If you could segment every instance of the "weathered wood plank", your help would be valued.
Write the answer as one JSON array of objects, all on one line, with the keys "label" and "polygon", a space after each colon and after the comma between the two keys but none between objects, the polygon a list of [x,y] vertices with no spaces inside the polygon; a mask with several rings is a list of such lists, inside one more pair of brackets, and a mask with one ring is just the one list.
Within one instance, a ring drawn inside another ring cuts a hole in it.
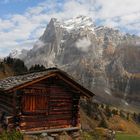
[{"label": "weathered wood plank", "polygon": [[49,126],[46,125],[48,124],[43,124],[45,123],[41,124],[33,124],[31,125],[29,124],[25,126],[24,124],[24,126],[20,126],[20,129],[23,130],[27,130],[31,129],[36,128],[36,129],[41,127],[42,129],[44,127],[46,130],[48,128],[49,130]]},{"label": "weathered wood plank", "polygon": [[53,102],[61,102],[59,103],[64,102],[68,102],[72,103],[72,101],[68,99],[61,99],[57,98],[59,99],[52,99],[48,101]]},{"label": "weathered wood plank", "polygon": [[48,122],[50,127],[52,126],[56,126],[67,125],[71,125],[71,122],[73,121],[69,120],[58,120],[54,121],[55,120],[51,121]]},{"label": "weathered wood plank", "polygon": [[70,116],[72,111],[70,110],[65,110],[67,111],[60,110],[62,111],[57,112],[59,111],[55,112],[57,111],[50,111],[49,114],[51,115],[64,114],[65,115],[66,114],[70,114]]},{"label": "weathered wood plank", "polygon": [[67,109],[72,109],[72,104],[52,104],[50,108],[54,109],[54,108],[62,110],[66,108],[66,109],[69,108]]},{"label": "weathered wood plank", "polygon": [[8,105],[8,103],[11,104],[12,103],[12,99],[14,98],[10,97],[6,96],[8,97],[5,96],[2,96],[1,94],[0,99],[0,100],[6,102]]},{"label": "weathered wood plank", "polygon": [[52,129],[48,129],[41,127],[36,130],[34,129],[31,130],[33,131],[27,130],[29,131],[22,131],[23,133],[28,134],[34,134],[47,133],[53,133],[51,132],[56,133],[66,131],[73,131],[78,130],[81,128],[79,127],[72,127],[68,126],[66,129],[66,127],[58,128],[59,129],[56,128]]},{"label": "weathered wood plank", "polygon": [[61,107],[50,107],[49,112],[71,112],[72,110],[72,108],[66,107],[62,109]]},{"label": "weathered wood plank", "polygon": [[[54,107],[52,108],[56,107],[69,107],[69,108],[73,107],[72,103],[68,102],[55,102],[57,101],[53,102],[55,101],[51,102],[50,105],[49,103],[50,107]],[[62,109],[64,108],[60,108]]]},{"label": "weathered wood plank", "polygon": [[0,98],[0,103],[10,107],[13,105],[12,102],[8,102],[5,98],[5,100]]},{"label": "weathered wood plank", "polygon": [[49,126],[48,123],[48,121],[39,121],[35,122],[22,122],[18,125],[23,126],[29,126],[33,127],[33,126],[37,127],[44,126]]},{"label": "weathered wood plank", "polygon": [[49,129],[59,129],[64,128],[62,129],[67,128],[69,128],[73,126],[69,124],[67,125],[62,125],[54,126],[50,126]]},{"label": "weathered wood plank", "polygon": [[39,120],[37,121],[44,120],[59,120],[63,119],[61,120],[66,119],[71,119],[71,115],[70,114],[66,114],[66,115],[61,114],[59,115],[51,115],[45,116],[47,115],[40,116],[42,115],[35,116],[37,115],[29,116],[20,116],[20,120],[23,121],[33,121],[36,120],[34,121]]},{"label": "weathered wood plank", "polygon": [[52,128],[53,127],[58,128],[65,127],[71,124],[69,123],[71,122],[61,121],[61,123],[59,122],[53,121],[55,122],[48,122],[50,123],[43,121],[45,122],[35,122],[37,123],[32,122],[28,122],[20,123],[20,128],[23,129],[28,129],[32,128],[45,127]]},{"label": "weathered wood plank", "polygon": [[37,122],[40,121],[38,122],[43,121],[48,121],[48,118],[46,117],[40,118],[28,117],[26,118],[20,118],[20,122],[32,122],[30,121],[35,122]]},{"label": "weathered wood plank", "polygon": [[13,108],[10,106],[8,106],[4,104],[0,103],[0,110],[8,113],[9,114],[13,114]]}]

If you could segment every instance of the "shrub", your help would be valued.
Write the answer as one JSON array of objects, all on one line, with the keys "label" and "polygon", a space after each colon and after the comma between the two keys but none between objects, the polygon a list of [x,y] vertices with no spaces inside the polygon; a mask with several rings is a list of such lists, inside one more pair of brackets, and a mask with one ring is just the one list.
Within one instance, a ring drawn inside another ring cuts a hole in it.
[{"label": "shrub", "polygon": [[99,127],[109,128],[108,127],[108,125],[106,120],[104,119],[102,119],[99,125]]},{"label": "shrub", "polygon": [[107,105],[105,109],[106,113],[107,116],[110,117],[112,116],[112,113],[110,107]]},{"label": "shrub", "polygon": [[118,110],[117,109],[113,109],[112,112],[113,115],[118,115]]},{"label": "shrub", "polygon": [[140,112],[137,117],[139,124],[140,122]]},{"label": "shrub", "polygon": [[0,140],[22,140],[23,139],[23,135],[18,131],[14,130],[9,132],[7,131],[3,131],[0,135]]},{"label": "shrub", "polygon": [[123,110],[120,110],[120,117],[122,118],[126,118],[125,114]]},{"label": "shrub", "polygon": [[47,69],[42,65],[36,64],[34,65],[29,68],[29,72],[34,72],[43,71]]}]

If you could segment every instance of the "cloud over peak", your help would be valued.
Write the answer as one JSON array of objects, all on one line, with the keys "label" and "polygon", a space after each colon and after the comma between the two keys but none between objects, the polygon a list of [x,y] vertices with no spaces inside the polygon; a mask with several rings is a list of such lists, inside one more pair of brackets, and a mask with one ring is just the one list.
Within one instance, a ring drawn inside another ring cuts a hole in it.
[{"label": "cloud over peak", "polygon": [[[26,48],[30,49],[32,46],[31,44],[40,37],[45,29],[47,24],[51,18],[57,18],[60,20],[68,19],[76,16],[81,15],[90,16],[97,24],[98,25],[104,25],[117,28],[122,30],[124,32],[128,32],[132,34],[135,34],[140,35],[140,1],[138,0],[103,0],[59,0],[61,1],[55,0],[41,0],[41,2],[36,5],[37,6],[27,7],[23,14],[16,13],[9,16],[7,14],[7,18],[4,18],[0,17],[0,43],[1,41],[0,48],[0,55],[3,56],[8,55],[9,51],[16,48],[21,49]],[[8,3],[17,2],[17,0],[4,0],[5,4]],[[27,46],[26,42],[30,42]],[[3,53],[4,48],[5,49],[5,53]],[[23,2],[20,0],[21,4]],[[26,46],[22,45],[25,44]]]}]

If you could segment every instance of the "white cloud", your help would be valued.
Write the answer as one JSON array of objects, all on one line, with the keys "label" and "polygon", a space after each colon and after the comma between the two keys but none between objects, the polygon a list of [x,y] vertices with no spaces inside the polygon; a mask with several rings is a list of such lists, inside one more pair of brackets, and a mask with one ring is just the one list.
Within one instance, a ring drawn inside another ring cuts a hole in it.
[{"label": "white cloud", "polygon": [[0,19],[0,31],[5,30],[7,30],[13,27],[13,23],[12,25],[11,21],[7,20],[4,20]]},{"label": "white cloud", "polygon": [[[52,0],[47,0],[41,3],[40,3],[35,7],[28,8],[21,16],[21,14],[17,14],[11,15],[7,18],[3,19],[4,18],[0,18],[0,50],[0,55],[7,55],[11,49],[18,48],[17,46],[20,46],[19,49],[26,48],[31,48],[33,43],[32,41],[38,39],[45,29],[48,22],[49,22],[50,18],[55,17],[61,20],[71,18],[80,15],[86,15],[92,17],[92,19],[97,21],[98,20],[102,21],[100,24],[123,29],[128,31],[131,33],[135,33],[139,35],[140,35],[140,1],[138,0],[83,0],[66,0],[62,1]],[[17,0],[3,0],[5,1],[0,1],[6,3],[14,1],[19,1]],[[25,42],[28,42],[30,39],[32,43],[29,45]],[[2,50],[6,49],[5,54],[4,54]]]},{"label": "white cloud", "polygon": [[138,0],[122,0],[124,1],[120,0],[105,0],[107,1],[101,0],[96,0],[96,3],[102,7],[99,11],[98,14],[99,17],[100,15],[100,18],[109,18],[117,16],[121,16],[128,15],[134,12],[140,11],[140,4],[139,6],[140,1]]},{"label": "white cloud", "polygon": [[81,51],[86,52],[88,51],[91,44],[91,41],[87,38],[83,37],[85,38],[79,39],[76,43],[76,47],[81,50]]},{"label": "white cloud", "polygon": [[[96,19],[104,19],[104,23],[107,25],[111,26],[115,27],[114,26],[119,28],[120,27],[124,27],[131,31],[129,28],[131,26],[133,26],[133,29],[137,29],[137,27],[131,24],[136,22],[140,22],[140,1],[138,0],[112,0],[96,0],[96,4],[100,5],[101,8],[100,9],[97,13],[96,15],[97,15]],[[118,20],[116,21],[113,19],[118,18]]]}]

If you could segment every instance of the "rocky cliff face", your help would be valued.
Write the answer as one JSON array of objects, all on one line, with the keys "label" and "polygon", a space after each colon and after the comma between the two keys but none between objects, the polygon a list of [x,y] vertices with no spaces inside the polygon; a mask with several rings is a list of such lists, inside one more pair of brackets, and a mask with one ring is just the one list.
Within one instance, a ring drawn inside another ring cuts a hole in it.
[{"label": "rocky cliff face", "polygon": [[[140,38],[136,36],[127,34],[123,34],[119,31],[114,29],[102,26],[98,27],[94,25],[92,20],[88,17],[81,16],[65,21],[61,21],[61,22],[56,19],[51,19],[50,23],[48,24],[44,34],[40,37],[38,41],[31,50],[25,53],[21,54],[21,58],[25,61],[25,64],[29,67],[34,64],[42,64],[47,67],[57,66],[59,68],[63,69],[73,76],[96,94],[97,100],[103,101],[107,103],[110,103],[122,106],[122,105],[130,107],[131,105],[140,106],[140,90],[138,84],[140,84],[139,78],[140,68],[140,48],[138,45],[140,42]],[[136,96],[137,102],[135,99]]]}]

